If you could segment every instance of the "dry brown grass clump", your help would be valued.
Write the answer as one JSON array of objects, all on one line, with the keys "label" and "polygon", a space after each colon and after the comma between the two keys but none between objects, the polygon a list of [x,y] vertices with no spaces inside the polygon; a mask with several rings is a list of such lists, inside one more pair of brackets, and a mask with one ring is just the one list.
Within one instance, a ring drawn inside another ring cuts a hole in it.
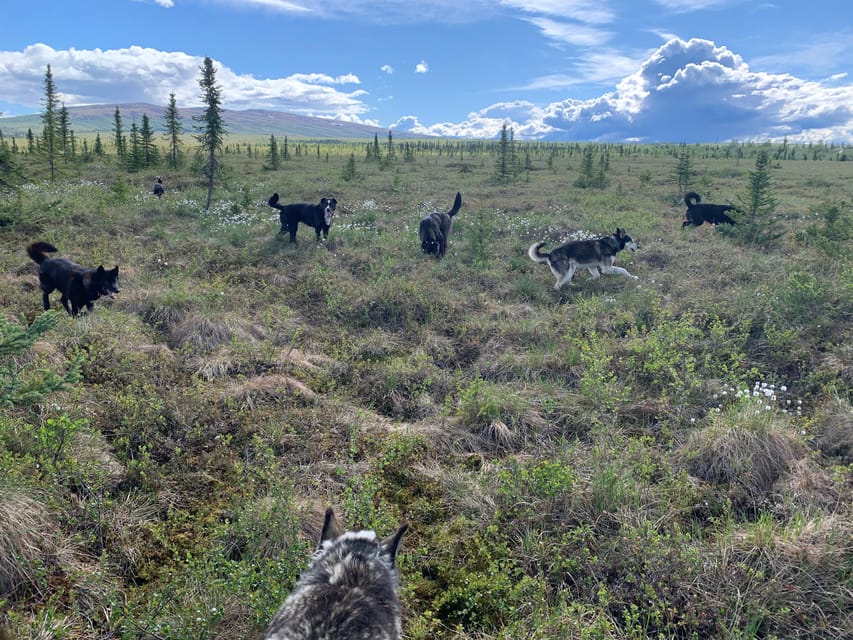
[{"label": "dry brown grass clump", "polygon": [[848,402],[839,398],[828,404],[826,408],[818,418],[816,431],[817,435],[816,444],[824,455],[839,458],[844,465],[853,462],[853,409]]},{"label": "dry brown grass clump", "polygon": [[304,402],[315,402],[318,395],[309,387],[298,379],[289,376],[278,374],[271,374],[256,377],[241,381],[236,381],[229,385],[225,391],[225,395],[236,400],[241,407],[252,410],[265,403],[277,403],[290,398],[296,398]]},{"label": "dry brown grass clump", "polygon": [[806,455],[806,448],[790,430],[778,424],[770,423],[759,427],[747,424],[739,425],[715,424],[696,433],[687,444],[685,451],[688,472],[693,476],[706,482],[729,485],[730,496],[744,508],[756,507],[767,500],[774,485],[795,463]]},{"label": "dry brown grass clump", "polygon": [[218,347],[229,344],[233,341],[237,341],[251,344],[264,339],[266,333],[263,327],[238,316],[214,318],[196,313],[192,313],[167,326],[167,342],[173,348],[180,348],[189,347],[193,352],[210,353]]},{"label": "dry brown grass clump", "polygon": [[70,451],[77,464],[89,474],[98,478],[105,488],[115,489],[125,477],[125,468],[110,449],[100,433],[92,431],[77,431],[70,445]]},{"label": "dry brown grass clump", "polygon": [[788,472],[777,482],[777,487],[782,495],[797,507],[808,512],[815,508],[831,510],[839,506],[841,491],[827,471],[820,467],[818,463],[811,457],[806,457],[795,461]]},{"label": "dry brown grass clump", "polygon": [[22,491],[6,486],[0,486],[0,594],[12,594],[29,590],[40,591],[46,568],[56,563],[60,548],[60,535],[58,525],[46,505]]}]

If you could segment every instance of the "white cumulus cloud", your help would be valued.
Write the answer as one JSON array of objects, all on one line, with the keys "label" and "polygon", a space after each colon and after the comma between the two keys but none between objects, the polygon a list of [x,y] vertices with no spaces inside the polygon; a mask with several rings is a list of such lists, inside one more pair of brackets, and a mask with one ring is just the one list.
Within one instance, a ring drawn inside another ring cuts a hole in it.
[{"label": "white cumulus cloud", "polygon": [[[146,102],[163,105],[168,103],[170,93],[174,92],[179,107],[199,106],[201,102],[198,80],[203,58],[180,52],[169,52],[135,46],[112,50],[56,50],[44,44],[34,44],[21,51],[0,51],[0,82],[7,100],[14,97],[14,102],[32,108],[40,108],[43,92],[43,82],[46,68],[49,64],[61,100],[68,106],[92,104]],[[347,118],[356,118],[369,110],[363,99],[366,94],[364,90],[341,91],[339,85],[360,85],[359,77],[350,73],[334,76],[319,73],[297,74],[282,78],[259,79],[249,75],[239,74],[215,60],[217,82],[222,86],[222,105],[229,109],[266,108],[300,114]]]},{"label": "white cumulus cloud", "polygon": [[429,71],[429,67],[427,63],[424,61],[420,61],[415,67],[415,73],[421,74],[426,73]]},{"label": "white cumulus cloud", "polygon": [[540,108],[527,102],[499,103],[470,114],[464,122],[424,125],[413,117],[402,118],[392,126],[415,133],[463,137],[496,137],[504,123],[512,126],[517,139],[579,140],[669,142],[696,142],[787,138],[793,141],[848,141],[853,139],[853,85],[838,86],[803,80],[789,74],[774,74],[752,70],[741,57],[724,47],[703,39],[682,40],[675,37],[655,51],[633,72],[617,83],[615,90],[589,100],[565,99]]}]

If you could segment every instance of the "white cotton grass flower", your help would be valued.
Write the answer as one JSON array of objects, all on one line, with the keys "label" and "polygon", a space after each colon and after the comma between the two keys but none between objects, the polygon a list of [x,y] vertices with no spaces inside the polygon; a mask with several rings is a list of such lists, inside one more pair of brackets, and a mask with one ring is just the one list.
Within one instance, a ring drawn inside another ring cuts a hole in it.
[{"label": "white cotton grass flower", "polygon": [[788,385],[757,379],[752,382],[751,386],[737,388],[733,386],[724,384],[722,388],[711,396],[714,403],[713,414],[720,414],[728,408],[740,405],[743,408],[747,410],[749,415],[760,416],[769,416],[776,412],[780,415],[793,414],[794,409],[800,418],[803,414],[803,400],[786,397],[789,389]]}]

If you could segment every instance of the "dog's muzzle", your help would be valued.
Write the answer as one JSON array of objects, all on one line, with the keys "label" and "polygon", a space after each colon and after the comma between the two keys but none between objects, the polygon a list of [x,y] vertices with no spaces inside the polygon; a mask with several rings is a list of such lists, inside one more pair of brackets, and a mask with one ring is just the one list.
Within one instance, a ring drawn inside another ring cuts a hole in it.
[{"label": "dog's muzzle", "polygon": [[327,205],[324,210],[324,221],[327,226],[331,225],[332,220],[335,212],[335,209],[329,205]]}]

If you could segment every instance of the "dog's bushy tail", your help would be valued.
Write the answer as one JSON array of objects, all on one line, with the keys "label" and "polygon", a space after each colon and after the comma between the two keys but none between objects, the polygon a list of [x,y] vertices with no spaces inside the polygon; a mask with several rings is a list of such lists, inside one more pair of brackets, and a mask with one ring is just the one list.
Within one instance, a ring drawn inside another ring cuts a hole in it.
[{"label": "dog's bushy tail", "polygon": [[699,194],[691,191],[692,192],[687,192],[684,196],[684,201],[688,207],[690,207],[701,202],[701,198]]},{"label": "dog's bushy tail", "polygon": [[550,253],[542,252],[541,253],[540,248],[544,245],[544,241],[540,241],[530,246],[528,250],[528,255],[532,261],[539,263],[548,262],[549,256],[550,258]]},{"label": "dog's bushy tail", "polygon": [[461,193],[457,192],[454,202],[453,206],[449,212],[448,210],[448,216],[452,217],[457,214],[460,209],[462,204],[462,200]]},{"label": "dog's bushy tail", "polygon": [[38,241],[30,244],[27,248],[27,252],[30,258],[38,264],[41,264],[50,258],[44,254],[46,253],[54,253],[59,250],[49,243],[44,241]]},{"label": "dog's bushy tail", "polygon": [[279,210],[283,210],[283,206],[278,204],[279,200],[279,195],[276,191],[268,201],[268,205]]}]

